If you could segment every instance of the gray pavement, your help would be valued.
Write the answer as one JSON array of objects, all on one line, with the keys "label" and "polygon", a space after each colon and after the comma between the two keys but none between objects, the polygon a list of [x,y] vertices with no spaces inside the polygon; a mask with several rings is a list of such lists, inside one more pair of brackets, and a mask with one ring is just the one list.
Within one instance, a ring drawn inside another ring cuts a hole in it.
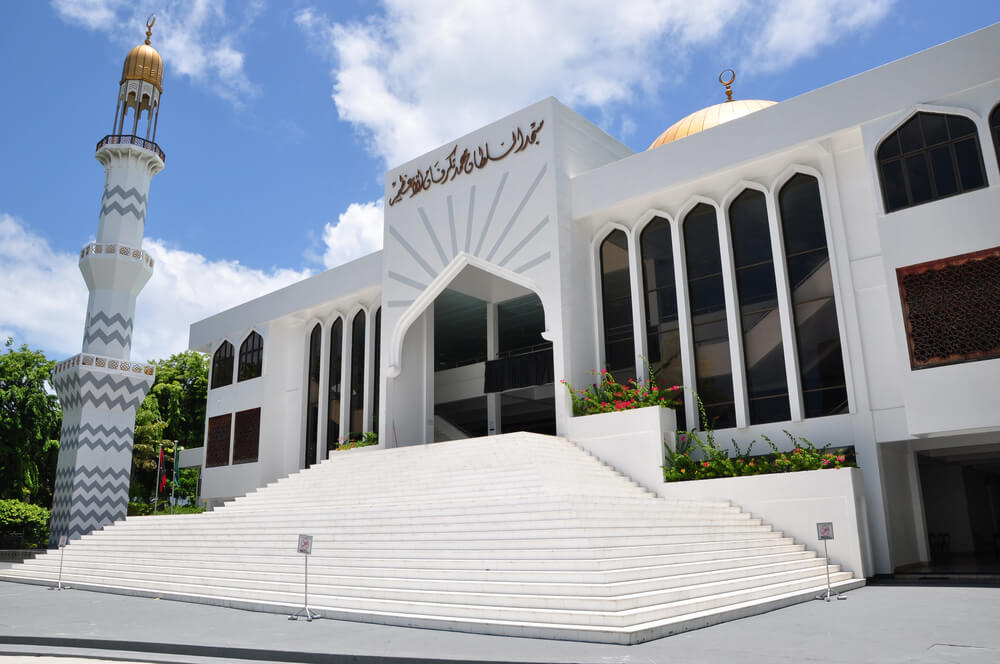
[{"label": "gray pavement", "polygon": [[[12,664],[27,655],[73,656],[78,658],[154,662],[352,662],[368,664],[378,662],[568,662],[592,664],[697,663],[891,662],[995,664],[1000,661],[1000,588],[870,586],[848,593],[846,601],[811,602],[638,645],[622,646],[491,636],[325,620],[291,622],[283,615],[250,612],[204,605],[73,590],[59,592],[36,586],[0,582],[0,664]],[[4,656],[22,656],[9,661]]]}]

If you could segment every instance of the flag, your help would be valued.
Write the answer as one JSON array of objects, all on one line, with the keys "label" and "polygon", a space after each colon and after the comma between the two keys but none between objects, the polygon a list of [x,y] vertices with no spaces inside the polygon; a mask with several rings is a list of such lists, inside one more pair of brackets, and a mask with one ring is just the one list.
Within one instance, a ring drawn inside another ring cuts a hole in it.
[{"label": "flag", "polygon": [[158,468],[160,472],[159,485],[159,490],[163,491],[167,481],[167,478],[165,470],[164,458],[162,446],[161,445],[160,452]]}]

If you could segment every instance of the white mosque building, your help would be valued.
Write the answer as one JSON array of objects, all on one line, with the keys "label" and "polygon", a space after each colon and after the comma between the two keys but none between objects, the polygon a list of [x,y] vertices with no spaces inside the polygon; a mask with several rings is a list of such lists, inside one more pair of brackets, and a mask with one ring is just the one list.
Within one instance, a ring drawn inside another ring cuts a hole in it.
[{"label": "white mosque building", "polygon": [[[966,553],[994,551],[1000,528],[1000,24],[786,101],[727,100],[678,120],[645,151],[637,154],[554,98],[544,99],[386,173],[384,249],[192,324],[189,347],[212,355],[201,494],[216,505],[323,460],[345,439],[374,430],[383,449],[518,431],[571,435],[572,408],[560,379],[582,387],[604,366],[620,379],[646,377],[646,361],[662,385],[684,384],[699,392],[720,440],[783,439],[782,429],[822,445],[853,446],[864,477],[864,524],[876,574],[930,559],[933,546]],[[697,406],[689,397],[676,414],[680,428],[697,425]]]}]

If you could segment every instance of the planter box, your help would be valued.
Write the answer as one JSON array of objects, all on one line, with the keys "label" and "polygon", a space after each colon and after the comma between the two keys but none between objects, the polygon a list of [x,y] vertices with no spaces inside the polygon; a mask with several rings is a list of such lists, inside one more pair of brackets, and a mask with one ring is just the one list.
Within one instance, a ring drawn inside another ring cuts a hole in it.
[{"label": "planter box", "polygon": [[631,410],[573,417],[568,420],[562,435],[647,489],[657,491],[663,484],[664,444],[673,446],[676,426],[676,417],[673,409],[655,406]]},{"label": "planter box", "polygon": [[822,554],[823,544],[817,539],[816,522],[833,522],[835,539],[828,542],[829,558],[861,579],[874,574],[862,470],[857,468],[844,468],[752,476],[660,483],[656,493],[667,498],[690,500],[728,500],[810,548]]}]

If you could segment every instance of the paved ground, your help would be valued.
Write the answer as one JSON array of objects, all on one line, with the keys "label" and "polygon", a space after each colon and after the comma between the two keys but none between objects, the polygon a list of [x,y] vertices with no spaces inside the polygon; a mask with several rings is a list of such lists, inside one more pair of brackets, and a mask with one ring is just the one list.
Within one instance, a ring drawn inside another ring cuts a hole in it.
[{"label": "paved ground", "polygon": [[244,661],[393,663],[410,662],[576,662],[589,664],[702,663],[776,664],[807,662],[891,662],[995,664],[1000,661],[1000,588],[867,587],[848,593],[846,601],[812,602],[635,646],[616,646],[477,635],[324,620],[291,622],[283,615],[256,613],[202,605],[71,590],[59,592],[42,587],[0,582],[0,664],[43,661],[29,655],[56,655],[95,659],[154,662],[231,662]]}]

